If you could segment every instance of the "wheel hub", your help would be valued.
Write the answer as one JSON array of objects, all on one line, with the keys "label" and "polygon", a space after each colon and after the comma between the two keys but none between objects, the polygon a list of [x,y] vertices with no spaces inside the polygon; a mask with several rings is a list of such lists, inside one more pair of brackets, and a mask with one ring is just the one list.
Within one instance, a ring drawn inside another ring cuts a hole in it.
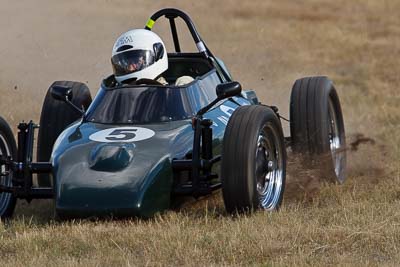
[{"label": "wheel hub", "polygon": [[329,136],[330,152],[331,152],[334,169],[336,175],[340,180],[340,173],[342,168],[343,157],[344,159],[343,153],[345,153],[343,146],[342,136],[341,135],[339,127],[338,119],[336,115],[336,111],[333,103],[332,100],[329,100],[329,107],[328,111],[329,121]]},{"label": "wheel hub", "polygon": [[256,170],[257,184],[256,186],[261,207],[267,210],[273,209],[279,200],[280,194],[282,187],[283,174],[282,169],[283,164],[280,155],[280,150],[282,149],[279,145],[276,129],[270,125],[266,124],[260,132],[257,140],[256,163]]}]

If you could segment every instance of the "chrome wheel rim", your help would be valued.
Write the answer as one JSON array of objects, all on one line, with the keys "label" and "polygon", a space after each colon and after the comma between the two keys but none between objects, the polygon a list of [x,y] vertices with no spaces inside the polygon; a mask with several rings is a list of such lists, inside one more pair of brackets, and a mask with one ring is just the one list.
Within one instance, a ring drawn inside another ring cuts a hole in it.
[{"label": "chrome wheel rim", "polygon": [[[0,165],[0,184],[4,186],[11,186],[12,184],[12,175],[9,169],[4,165]],[[1,193],[0,194],[0,215],[2,215],[6,210],[7,209],[12,197],[11,193],[7,193],[3,192]],[[0,156],[11,156],[11,149],[6,141],[5,137],[0,133]],[[5,174],[8,172],[10,173],[7,175],[2,175]]]},{"label": "chrome wheel rim", "polygon": [[329,101],[329,108],[328,113],[329,119],[329,134],[330,150],[334,168],[334,170],[337,178],[341,183],[343,178],[341,174],[341,170],[343,169],[343,162],[345,158],[345,152],[343,136],[340,128],[339,127],[339,122],[337,117],[336,110],[334,104],[330,98]]},{"label": "chrome wheel rim", "polygon": [[268,122],[262,129],[259,134],[257,142],[256,159],[256,175],[257,183],[256,185],[259,202],[260,207],[266,210],[272,210],[276,209],[280,201],[282,190],[284,172],[283,171],[283,158],[282,147],[277,130]]}]

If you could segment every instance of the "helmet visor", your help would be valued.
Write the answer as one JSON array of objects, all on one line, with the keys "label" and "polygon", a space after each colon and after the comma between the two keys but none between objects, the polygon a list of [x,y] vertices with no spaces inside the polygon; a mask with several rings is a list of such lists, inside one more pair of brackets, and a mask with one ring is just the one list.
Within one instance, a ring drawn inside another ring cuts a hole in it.
[{"label": "helmet visor", "polygon": [[114,71],[115,76],[121,76],[133,73],[141,70],[153,64],[155,60],[154,51],[148,50],[129,50],[115,55],[111,58],[112,64]]}]

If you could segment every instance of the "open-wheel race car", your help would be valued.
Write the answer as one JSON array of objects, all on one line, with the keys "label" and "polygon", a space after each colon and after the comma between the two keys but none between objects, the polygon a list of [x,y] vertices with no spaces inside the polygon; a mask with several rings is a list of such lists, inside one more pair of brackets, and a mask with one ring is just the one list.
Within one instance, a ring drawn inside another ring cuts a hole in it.
[{"label": "open-wheel race car", "polygon": [[[240,84],[233,80],[223,62],[214,56],[201,38],[189,16],[180,10],[170,8],[160,10],[150,17],[145,29],[151,31],[154,23],[164,15],[170,23],[175,52],[168,54],[169,69],[163,75],[170,85],[181,75],[194,77],[193,81],[182,86],[151,84],[123,85],[116,83],[113,74],[104,80],[93,101],[86,85],[78,82],[64,81],[54,82],[49,89],[44,101],[39,125],[32,122],[18,124],[17,143],[7,123],[0,118],[0,214],[3,219],[12,216],[17,198],[26,200],[52,198],[55,204],[55,215],[60,218],[70,218],[98,216],[127,216],[150,217],[156,213],[170,208],[179,196],[202,197],[221,189],[226,210],[230,213],[250,211],[257,209],[276,210],[281,205],[285,184],[287,155],[286,151],[289,146],[294,156],[301,156],[306,164],[302,167],[322,171],[323,178],[344,182],[346,158],[344,125],[338,96],[332,83],[327,77],[308,77],[297,80],[293,86],[290,102],[290,137],[284,137],[278,107],[261,104],[254,91],[242,89]],[[185,22],[198,49],[196,53],[182,53],[174,20],[178,18]],[[38,127],[37,162],[33,162],[35,132]],[[32,175],[37,173],[37,183]]]}]

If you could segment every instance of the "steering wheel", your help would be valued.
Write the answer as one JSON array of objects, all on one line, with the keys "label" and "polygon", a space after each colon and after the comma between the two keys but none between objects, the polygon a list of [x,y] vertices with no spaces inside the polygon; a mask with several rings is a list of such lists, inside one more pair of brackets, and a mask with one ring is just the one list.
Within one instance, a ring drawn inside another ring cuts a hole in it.
[{"label": "steering wheel", "polygon": [[143,79],[139,79],[134,83],[137,85],[164,85],[156,80],[152,79],[142,78]]}]

